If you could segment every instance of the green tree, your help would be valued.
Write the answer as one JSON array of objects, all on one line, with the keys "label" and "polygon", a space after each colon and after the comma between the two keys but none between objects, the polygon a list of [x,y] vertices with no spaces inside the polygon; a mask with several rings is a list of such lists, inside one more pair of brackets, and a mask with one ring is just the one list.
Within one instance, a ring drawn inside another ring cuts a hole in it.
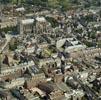
[{"label": "green tree", "polygon": [[13,4],[17,4],[26,3],[26,0],[11,0],[12,5]]},{"label": "green tree", "polygon": [[59,4],[58,0],[48,0],[48,2],[49,6],[54,7],[55,7]]},{"label": "green tree", "polygon": [[18,40],[15,38],[13,38],[9,44],[9,48],[12,52],[13,51],[16,49],[17,49],[18,44]]}]

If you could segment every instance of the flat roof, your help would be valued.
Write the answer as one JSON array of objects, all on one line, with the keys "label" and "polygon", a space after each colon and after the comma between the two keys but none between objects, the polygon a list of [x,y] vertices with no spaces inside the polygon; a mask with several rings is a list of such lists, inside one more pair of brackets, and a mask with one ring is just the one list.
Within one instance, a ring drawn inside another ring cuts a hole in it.
[{"label": "flat roof", "polygon": [[45,22],[47,20],[43,17],[37,17],[36,20],[40,22]]},{"label": "flat roof", "polygon": [[32,24],[34,21],[34,19],[24,19],[26,20],[22,20],[21,23],[25,25],[28,24]]}]

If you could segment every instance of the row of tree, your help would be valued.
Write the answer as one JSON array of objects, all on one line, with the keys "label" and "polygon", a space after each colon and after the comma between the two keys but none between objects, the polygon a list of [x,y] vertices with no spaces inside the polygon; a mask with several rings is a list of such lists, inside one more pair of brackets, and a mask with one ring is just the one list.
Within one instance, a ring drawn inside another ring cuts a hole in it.
[{"label": "row of tree", "polygon": [[15,4],[22,3],[26,3],[26,0],[0,0],[1,3],[4,4],[11,3]]},{"label": "row of tree", "polygon": [[35,4],[45,2],[49,1],[47,0],[0,0],[0,2],[4,4],[11,3],[15,4],[24,3],[30,3]]},{"label": "row of tree", "polygon": [[93,4],[97,4],[101,3],[100,0],[0,0],[0,2],[5,3],[37,3],[48,2],[54,4],[58,4],[56,3],[61,4],[68,4],[69,3],[78,4],[82,2],[90,3]]},{"label": "row of tree", "polygon": [[24,4],[22,3],[29,4],[33,4],[46,6],[44,5],[48,6],[46,5],[53,7],[58,7],[56,6],[60,7],[67,8],[71,6],[72,5],[81,5],[81,4],[86,7],[95,6],[101,6],[101,0],[0,0],[0,2],[5,4],[9,3],[18,4]]}]

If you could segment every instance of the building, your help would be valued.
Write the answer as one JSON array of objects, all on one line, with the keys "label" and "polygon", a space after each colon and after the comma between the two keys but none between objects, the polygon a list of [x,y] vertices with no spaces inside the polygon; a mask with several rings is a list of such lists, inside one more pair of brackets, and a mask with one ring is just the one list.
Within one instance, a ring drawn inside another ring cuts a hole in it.
[{"label": "building", "polygon": [[75,38],[64,38],[59,40],[58,40],[56,44],[57,47],[60,51],[61,48],[66,50],[64,51],[66,52],[71,52],[81,50],[86,48],[86,46],[84,45]]},{"label": "building", "polygon": [[34,32],[33,31],[34,19],[23,19],[25,20],[20,20],[18,24],[18,29],[20,34],[26,34]]},{"label": "building", "polygon": [[34,27],[36,27],[35,31],[37,32],[35,33],[47,33],[48,31],[49,29],[50,31],[51,25],[49,22],[48,23],[44,17],[36,17],[36,26]]}]

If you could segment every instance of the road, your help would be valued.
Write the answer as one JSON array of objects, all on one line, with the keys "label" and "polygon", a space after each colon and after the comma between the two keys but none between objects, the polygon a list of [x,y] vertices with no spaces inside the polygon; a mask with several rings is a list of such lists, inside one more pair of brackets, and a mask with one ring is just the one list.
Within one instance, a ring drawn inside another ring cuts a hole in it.
[{"label": "road", "polygon": [[7,34],[5,35],[6,37],[6,42],[2,48],[1,47],[0,53],[4,52],[5,49],[10,41],[12,37],[12,36]]}]

